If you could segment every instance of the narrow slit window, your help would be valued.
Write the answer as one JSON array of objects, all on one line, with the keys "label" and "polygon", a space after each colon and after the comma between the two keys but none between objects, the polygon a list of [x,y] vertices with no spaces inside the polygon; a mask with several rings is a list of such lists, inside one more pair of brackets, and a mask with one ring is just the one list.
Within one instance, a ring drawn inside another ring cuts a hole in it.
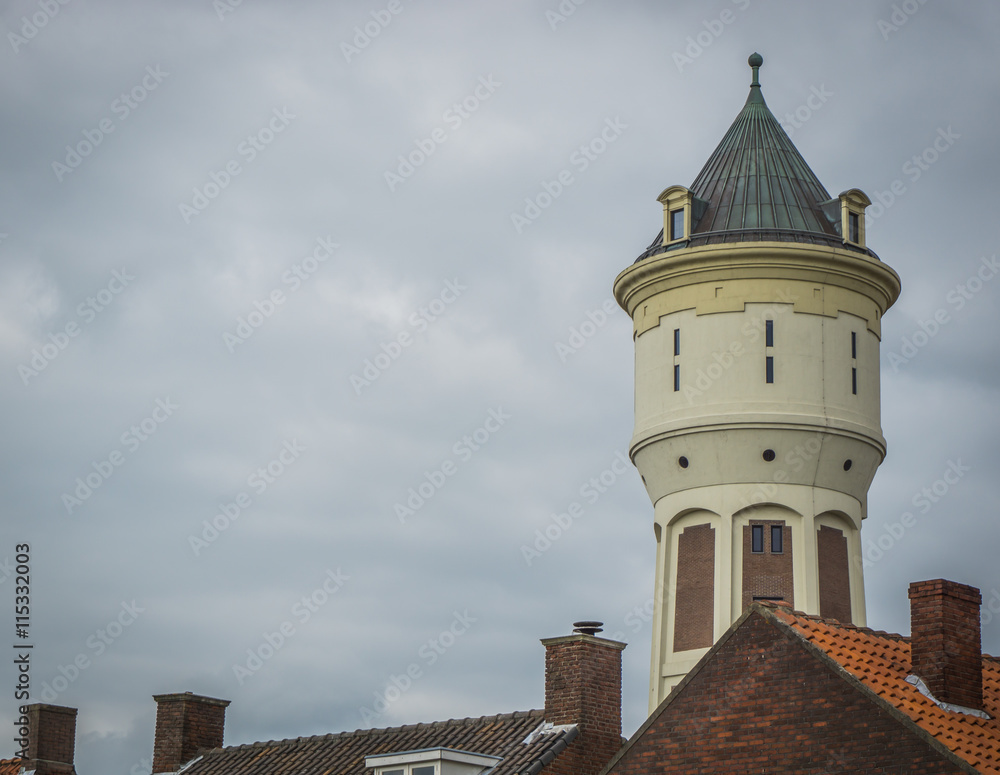
[{"label": "narrow slit window", "polygon": [[677,209],[670,212],[670,240],[676,240],[684,238],[684,209]]},{"label": "narrow slit window", "polygon": [[783,553],[783,527],[779,525],[771,525],[771,553]]},{"label": "narrow slit window", "polygon": [[773,324],[774,320],[765,320],[765,347],[773,347],[774,339]]},{"label": "narrow slit window", "polygon": [[766,383],[771,384],[774,382],[774,364],[772,356],[766,356],[765,364],[766,376]]},{"label": "narrow slit window", "polygon": [[680,352],[680,329],[674,329],[674,356],[679,356]]},{"label": "narrow slit window", "polygon": [[764,525],[753,525],[751,529],[751,542],[752,544],[751,549],[752,553],[764,553]]},{"label": "narrow slit window", "polygon": [[675,363],[674,368],[674,391],[677,392],[680,390],[680,365]]},{"label": "narrow slit window", "polygon": [[857,368],[852,366],[852,394],[857,395]]},{"label": "narrow slit window", "polygon": [[860,238],[859,217],[857,213],[849,213],[849,239],[851,242],[858,243],[860,242]]},{"label": "narrow slit window", "polygon": [[856,332],[851,332],[851,355],[852,359],[857,359],[857,339]]}]

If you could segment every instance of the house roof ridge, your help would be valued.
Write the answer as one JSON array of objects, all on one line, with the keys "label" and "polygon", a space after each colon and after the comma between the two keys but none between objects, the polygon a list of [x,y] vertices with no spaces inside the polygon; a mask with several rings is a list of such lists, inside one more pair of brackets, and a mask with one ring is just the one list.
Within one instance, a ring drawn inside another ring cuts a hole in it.
[{"label": "house roof ridge", "polygon": [[881,638],[909,643],[909,637],[894,633],[865,626],[858,625],[848,622],[843,622],[837,619],[799,611],[773,601],[756,601],[752,604],[761,608],[791,616],[797,619],[804,619],[825,624],[832,627],[844,630],[850,630]]},{"label": "house roof ridge", "polygon": [[431,729],[449,726],[481,724],[493,721],[522,719],[536,717],[544,717],[544,711],[539,709],[531,709],[495,714],[427,722],[419,722],[391,727],[348,730],[337,732],[240,744],[209,749],[204,749],[205,754],[211,751],[233,751],[260,748],[289,747],[308,743],[354,737],[375,737],[412,731],[420,729]]}]

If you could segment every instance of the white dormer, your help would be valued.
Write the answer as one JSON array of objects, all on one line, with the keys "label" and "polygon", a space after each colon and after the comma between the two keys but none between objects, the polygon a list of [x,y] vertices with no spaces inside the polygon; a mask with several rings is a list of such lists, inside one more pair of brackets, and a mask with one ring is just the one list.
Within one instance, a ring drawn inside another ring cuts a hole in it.
[{"label": "white dormer", "polygon": [[366,767],[373,768],[376,775],[480,775],[494,768],[502,761],[501,757],[490,756],[453,749],[439,747],[402,752],[369,756],[365,759]]}]

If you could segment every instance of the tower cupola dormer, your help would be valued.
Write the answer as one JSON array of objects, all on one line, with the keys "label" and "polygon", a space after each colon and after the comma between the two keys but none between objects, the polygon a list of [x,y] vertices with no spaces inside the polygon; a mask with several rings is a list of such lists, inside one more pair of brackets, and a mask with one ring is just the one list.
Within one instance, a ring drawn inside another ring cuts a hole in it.
[{"label": "tower cupola dormer", "polygon": [[670,186],[658,198],[664,209],[663,230],[637,260],[615,279],[614,296],[633,319],[636,366],[635,425],[630,451],[654,506],[657,567],[650,700],[651,710],[754,599],[782,599],[803,611],[865,624],[860,534],[870,483],[885,454],[879,411],[879,345],[881,318],[899,295],[899,277],[867,247],[863,224],[868,197],[854,188],[833,199],[768,110],[758,78],[763,57],[753,54],[751,89],[743,108],[690,187]]}]

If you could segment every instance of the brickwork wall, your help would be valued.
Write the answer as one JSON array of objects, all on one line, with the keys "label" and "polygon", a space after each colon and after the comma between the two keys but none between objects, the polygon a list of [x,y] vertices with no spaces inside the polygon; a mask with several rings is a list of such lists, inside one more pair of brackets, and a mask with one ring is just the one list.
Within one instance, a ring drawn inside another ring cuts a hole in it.
[{"label": "brickwork wall", "polygon": [[555,760],[544,769],[545,775],[597,775],[622,746],[621,731],[621,644],[581,635],[546,641],[545,720],[554,724],[578,724],[579,734]]},{"label": "brickwork wall", "polygon": [[841,530],[824,525],[819,528],[817,536],[818,571],[820,607],[820,617],[831,618],[846,623],[852,623],[849,564],[847,538]]},{"label": "brickwork wall", "polygon": [[224,735],[225,709],[230,702],[185,693],[155,696],[157,706],[152,773],[175,772],[181,765],[195,757],[200,750],[222,747]]},{"label": "brickwork wall", "polygon": [[[764,525],[764,553],[752,553],[752,530],[750,525],[744,527],[743,538],[742,607],[744,611],[752,604],[754,597],[779,598],[790,603],[794,608],[794,590],[791,528],[781,521],[753,521],[752,525]],[[771,552],[771,525],[781,525],[783,529],[783,551],[780,555]]]},{"label": "brickwork wall", "polygon": [[911,663],[913,672],[924,680],[932,694],[941,701],[982,710],[981,596],[979,588],[939,579],[909,584],[911,612]]},{"label": "brickwork wall", "polygon": [[715,530],[708,524],[686,527],[678,538],[674,633],[673,648],[674,652],[712,646],[714,641]]},{"label": "brickwork wall", "polygon": [[70,773],[74,771],[75,733],[77,709],[38,703],[29,706],[28,711],[29,741],[28,743],[26,769],[34,769],[37,775],[46,775],[50,773]]},{"label": "brickwork wall", "polygon": [[658,717],[610,771],[609,775],[664,775],[702,773],[721,775],[756,773],[794,773],[814,775],[836,773],[950,775],[963,772],[806,651],[804,646],[755,613],[748,619]]}]

